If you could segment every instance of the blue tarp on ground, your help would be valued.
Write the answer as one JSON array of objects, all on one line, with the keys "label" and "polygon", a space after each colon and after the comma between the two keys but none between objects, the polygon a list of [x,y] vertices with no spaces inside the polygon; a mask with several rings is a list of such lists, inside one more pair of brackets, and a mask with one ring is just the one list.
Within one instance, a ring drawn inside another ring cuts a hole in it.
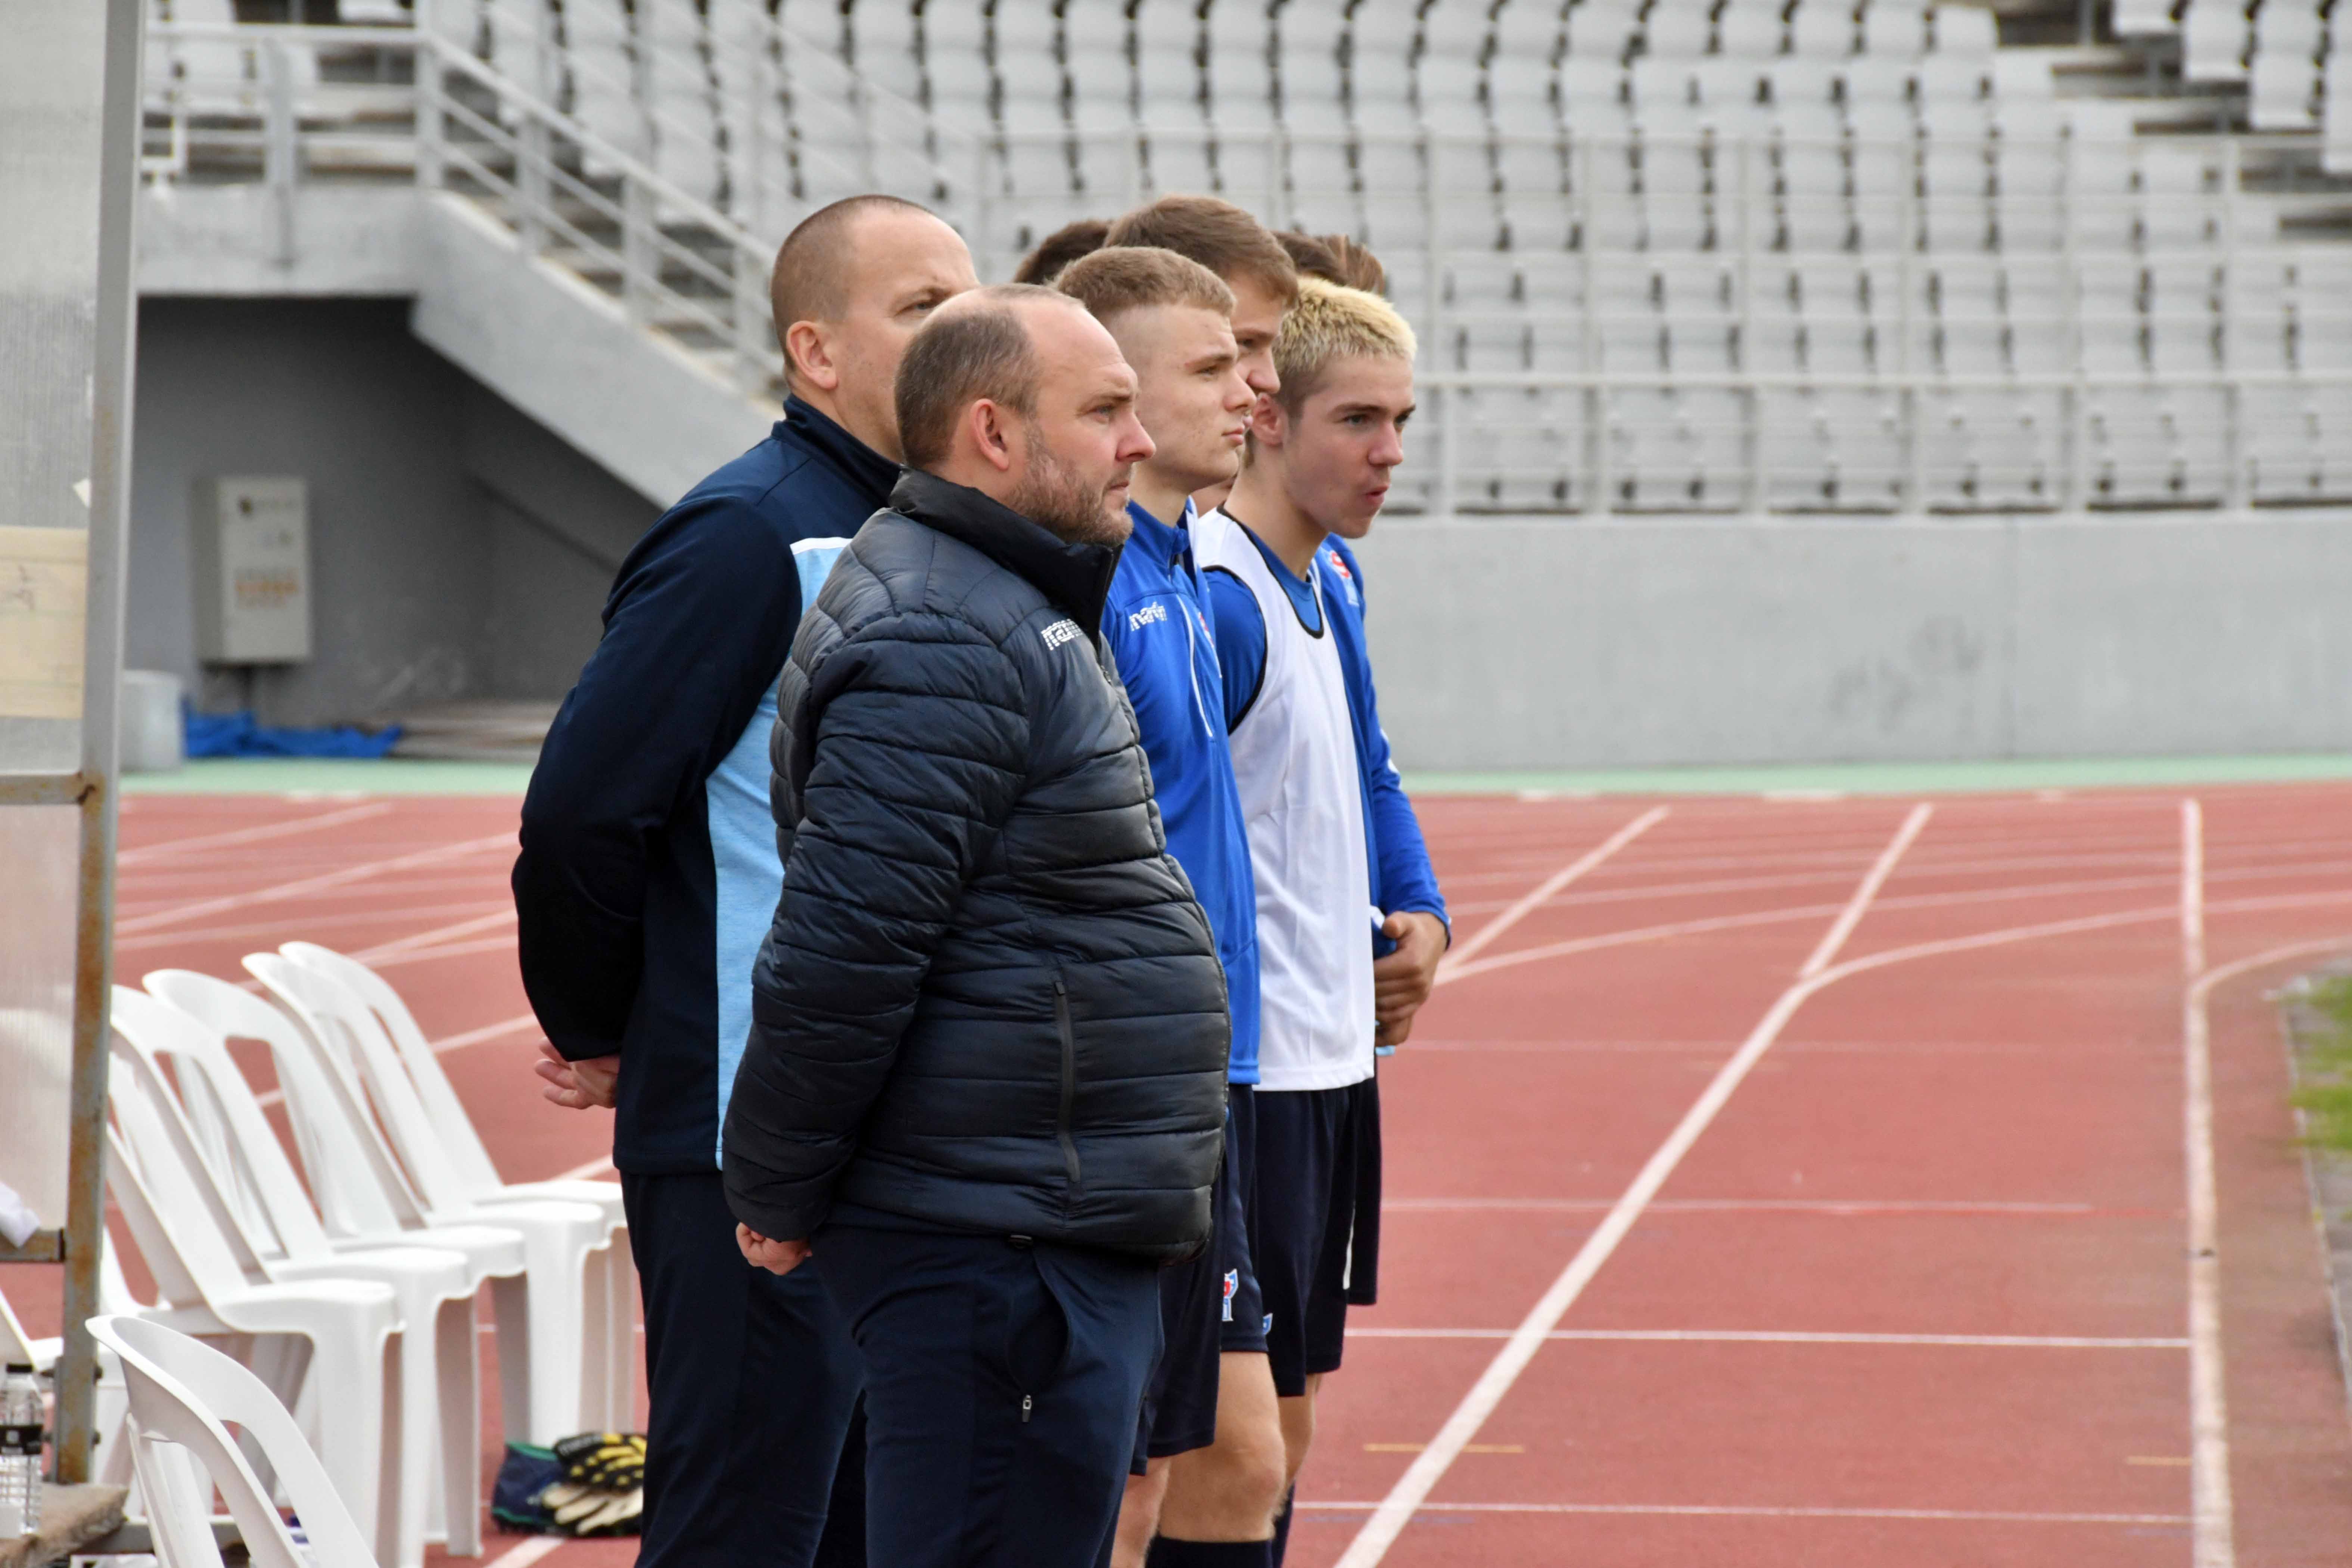
[{"label": "blue tarp on ground", "polygon": [[402,727],[395,724],[373,732],[348,726],[307,729],[263,726],[249,710],[229,714],[202,714],[183,704],[186,757],[193,758],[279,756],[372,759],[384,757],[402,737]]}]

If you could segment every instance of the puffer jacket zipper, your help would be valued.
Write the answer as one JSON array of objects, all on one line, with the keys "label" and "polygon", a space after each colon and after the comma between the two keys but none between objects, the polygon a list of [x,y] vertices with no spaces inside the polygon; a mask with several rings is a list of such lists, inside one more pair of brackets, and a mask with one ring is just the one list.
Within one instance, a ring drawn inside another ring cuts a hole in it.
[{"label": "puffer jacket zipper", "polygon": [[1056,1130],[1069,1186],[1068,1203],[1074,1205],[1082,1187],[1081,1168],[1073,1133],[1076,1081],[1076,1046],[1071,1007],[1065,978],[1057,972],[1054,978],[1055,1011],[1061,1054],[1059,1096]]}]

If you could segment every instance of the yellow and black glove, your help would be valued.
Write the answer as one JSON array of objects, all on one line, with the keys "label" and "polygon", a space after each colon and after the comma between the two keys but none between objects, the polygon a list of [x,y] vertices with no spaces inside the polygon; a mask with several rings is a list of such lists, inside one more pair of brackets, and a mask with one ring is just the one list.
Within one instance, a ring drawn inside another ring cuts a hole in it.
[{"label": "yellow and black glove", "polygon": [[632,1534],[641,1528],[646,1443],[642,1434],[586,1433],[562,1439],[553,1446],[554,1458],[562,1467],[562,1478],[546,1488],[537,1500],[558,1531],[576,1536]]}]

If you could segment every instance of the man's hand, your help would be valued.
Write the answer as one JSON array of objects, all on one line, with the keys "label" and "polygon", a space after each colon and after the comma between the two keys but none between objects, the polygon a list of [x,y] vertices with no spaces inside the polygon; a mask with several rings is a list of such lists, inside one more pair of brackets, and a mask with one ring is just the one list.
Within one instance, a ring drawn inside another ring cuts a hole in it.
[{"label": "man's hand", "polygon": [[1389,913],[1381,928],[1382,934],[1398,943],[1395,951],[1374,962],[1376,1045],[1394,1047],[1405,1043],[1410,1037],[1413,1018],[1431,993],[1438,965],[1451,938],[1445,924],[1434,915],[1419,910]]},{"label": "man's hand", "polygon": [[535,1072],[550,1086],[542,1090],[544,1099],[566,1109],[614,1108],[622,1059],[618,1054],[573,1061],[563,1058],[551,1042],[541,1041],[541,1060],[535,1064]]},{"label": "man's hand", "polygon": [[780,1276],[787,1275],[809,1258],[813,1249],[807,1240],[771,1240],[739,1223],[735,1232],[739,1247],[748,1263]]}]

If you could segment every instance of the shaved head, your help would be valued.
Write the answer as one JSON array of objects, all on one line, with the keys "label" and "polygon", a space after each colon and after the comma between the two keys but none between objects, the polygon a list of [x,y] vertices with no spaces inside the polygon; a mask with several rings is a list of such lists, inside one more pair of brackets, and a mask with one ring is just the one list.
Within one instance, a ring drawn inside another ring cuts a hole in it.
[{"label": "shaved head", "polygon": [[893,381],[908,342],[936,308],[977,283],[968,249],[953,228],[919,205],[876,194],[852,198],[822,208],[796,226],[779,251],[771,283],[774,321],[792,394],[882,455],[895,458],[899,451],[893,401]]},{"label": "shaved head", "polygon": [[796,321],[838,321],[846,308],[850,282],[856,264],[855,237],[862,220],[876,213],[930,214],[917,204],[887,195],[866,195],[837,201],[811,215],[793,228],[778,252],[771,280],[772,312],[780,336]]}]

